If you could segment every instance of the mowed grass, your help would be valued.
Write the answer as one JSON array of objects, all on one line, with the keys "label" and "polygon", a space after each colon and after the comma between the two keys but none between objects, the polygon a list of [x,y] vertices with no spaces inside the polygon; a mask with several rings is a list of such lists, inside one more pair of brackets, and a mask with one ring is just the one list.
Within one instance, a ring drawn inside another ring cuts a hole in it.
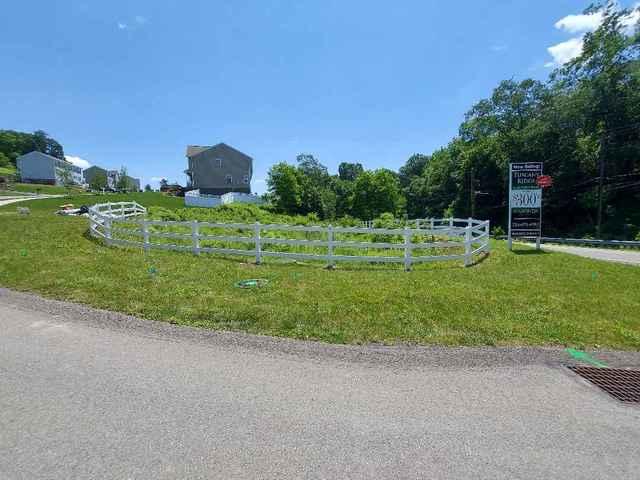
[{"label": "mowed grass", "polygon": [[[61,198],[20,203],[31,208],[31,216],[17,216],[15,205],[0,208],[0,285],[14,289],[36,292],[49,297],[63,299],[152,319],[213,329],[233,330],[338,343],[397,342],[452,345],[560,345],[584,348],[596,346],[625,349],[640,349],[640,268],[591,260],[559,253],[538,253],[519,245],[517,254],[506,251],[504,242],[494,242],[491,255],[468,269],[456,262],[421,265],[407,274],[401,266],[340,264],[336,270],[327,270],[316,264],[299,264],[267,259],[264,265],[254,266],[251,259],[157,251],[146,254],[138,249],[110,248],[87,236],[87,218],[60,217],[53,214]],[[133,199],[146,206],[182,207],[183,199],[147,193],[142,194],[65,198],[64,203],[86,204]],[[262,277],[269,280],[268,286],[253,290],[236,288],[237,280]]]},{"label": "mowed grass", "polygon": [[43,184],[21,183],[11,184],[10,190],[15,192],[26,193],[33,193],[55,195],[64,195],[84,193],[84,190],[78,186],[67,186],[69,187]]}]

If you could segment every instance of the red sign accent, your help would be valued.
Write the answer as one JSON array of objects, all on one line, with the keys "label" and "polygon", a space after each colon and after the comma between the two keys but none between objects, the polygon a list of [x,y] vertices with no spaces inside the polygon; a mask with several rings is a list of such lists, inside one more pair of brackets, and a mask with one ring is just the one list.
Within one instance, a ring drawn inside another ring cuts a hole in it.
[{"label": "red sign accent", "polygon": [[547,175],[540,175],[542,176],[538,176],[536,182],[538,186],[542,188],[546,188],[552,186],[553,184],[553,180],[551,176]]}]

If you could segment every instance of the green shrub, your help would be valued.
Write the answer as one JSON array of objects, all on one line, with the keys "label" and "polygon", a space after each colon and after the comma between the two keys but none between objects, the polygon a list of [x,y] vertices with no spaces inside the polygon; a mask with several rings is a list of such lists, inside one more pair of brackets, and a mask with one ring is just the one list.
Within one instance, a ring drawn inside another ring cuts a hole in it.
[{"label": "green shrub", "polygon": [[491,231],[492,236],[497,237],[506,235],[505,231],[501,226],[497,225],[498,226],[494,226]]}]

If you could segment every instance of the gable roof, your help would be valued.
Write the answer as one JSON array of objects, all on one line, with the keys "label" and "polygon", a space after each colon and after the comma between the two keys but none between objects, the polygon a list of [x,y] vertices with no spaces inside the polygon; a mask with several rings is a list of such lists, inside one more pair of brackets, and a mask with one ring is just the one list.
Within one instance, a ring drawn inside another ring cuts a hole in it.
[{"label": "gable roof", "polygon": [[91,171],[98,170],[102,171],[106,173],[107,171],[107,170],[103,168],[96,165],[94,165],[89,167],[83,170],[86,171]]},{"label": "gable roof", "polygon": [[191,145],[187,146],[186,156],[188,157],[192,157],[202,152],[211,148],[213,147],[211,146],[206,146]]},{"label": "gable roof", "polygon": [[61,159],[45,153],[41,152],[37,150],[32,151],[24,154],[19,157],[17,159],[29,156],[35,156],[33,155],[45,157],[50,160],[61,161],[71,164],[72,163],[65,159]]},{"label": "gable roof", "polygon": [[207,150],[220,148],[232,150],[245,157],[250,160],[253,158],[236,149],[226,144],[221,142],[213,146],[205,146],[191,145],[187,146],[187,150],[186,155],[188,158],[192,158]]}]

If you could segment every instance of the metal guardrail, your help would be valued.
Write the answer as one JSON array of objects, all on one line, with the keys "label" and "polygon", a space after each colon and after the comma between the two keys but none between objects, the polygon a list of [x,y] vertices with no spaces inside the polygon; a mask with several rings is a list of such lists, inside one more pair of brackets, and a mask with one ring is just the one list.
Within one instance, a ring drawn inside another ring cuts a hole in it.
[{"label": "metal guardrail", "polygon": [[[616,247],[617,248],[640,248],[640,241],[605,240],[589,239],[563,238],[555,237],[541,237],[541,243],[551,243],[573,245],[586,245],[595,247],[606,248]],[[535,239],[526,238],[527,241],[535,241]]]}]

